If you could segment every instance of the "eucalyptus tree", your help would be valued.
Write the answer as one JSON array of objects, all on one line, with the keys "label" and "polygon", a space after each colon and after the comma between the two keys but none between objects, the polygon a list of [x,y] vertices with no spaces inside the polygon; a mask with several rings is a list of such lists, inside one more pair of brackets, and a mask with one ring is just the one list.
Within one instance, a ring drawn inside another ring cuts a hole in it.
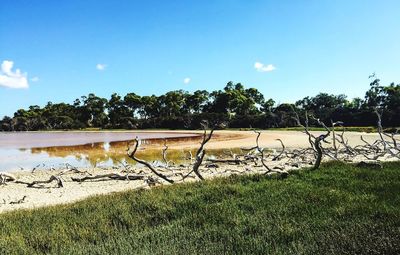
[{"label": "eucalyptus tree", "polygon": [[125,104],[123,99],[117,93],[113,93],[110,99],[107,103],[107,110],[110,123],[111,127],[116,128],[129,128],[133,127],[134,124],[134,120],[131,113],[129,109]]},{"label": "eucalyptus tree", "polygon": [[79,116],[76,111],[75,106],[69,104],[63,103],[53,104],[52,102],[48,102],[42,110],[42,117],[46,123],[48,129],[63,129],[80,128],[85,127],[85,124],[80,121]]},{"label": "eucalyptus tree", "polygon": [[99,97],[92,93],[87,96],[88,97],[83,97],[83,107],[84,115],[86,118],[86,123],[88,123],[88,126],[95,127],[102,127],[106,125],[108,121],[108,117],[106,113],[105,112],[107,104],[107,99]]},{"label": "eucalyptus tree", "polygon": [[139,111],[142,107],[142,97],[134,93],[128,93],[124,98],[124,104],[128,107],[130,115],[135,118],[138,113],[139,115]]},{"label": "eucalyptus tree", "polygon": [[143,119],[147,119],[159,116],[161,107],[160,102],[158,97],[154,95],[150,95],[152,96],[143,96],[141,99],[141,106],[138,111],[138,112]]},{"label": "eucalyptus tree", "polygon": [[12,123],[12,118],[8,116],[4,116],[2,120],[0,122],[0,131],[11,131],[13,130]]},{"label": "eucalyptus tree", "polygon": [[187,92],[183,90],[174,90],[176,91],[171,91],[159,97],[160,104],[161,108],[160,109],[162,116],[173,117],[177,116],[181,116],[188,113],[188,111],[187,107],[185,107],[187,96],[188,98],[188,92]]},{"label": "eucalyptus tree", "polygon": [[210,94],[208,91],[204,90],[197,90],[192,94],[187,94],[186,103],[184,106],[186,108],[186,112],[190,112],[188,113],[193,114],[195,113],[198,114],[203,112],[206,105],[209,101],[209,98]]}]

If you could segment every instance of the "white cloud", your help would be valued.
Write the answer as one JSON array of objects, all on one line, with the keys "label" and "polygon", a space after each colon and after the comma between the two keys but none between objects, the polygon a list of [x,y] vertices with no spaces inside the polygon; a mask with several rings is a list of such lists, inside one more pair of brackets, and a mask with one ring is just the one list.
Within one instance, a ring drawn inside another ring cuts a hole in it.
[{"label": "white cloud", "polygon": [[24,88],[28,88],[29,86],[27,77],[27,73],[21,73],[20,69],[16,69],[15,73],[12,70],[14,63],[13,61],[5,60],[4,60],[1,65],[0,78],[0,86],[17,89]]},{"label": "white cloud", "polygon": [[100,63],[96,65],[96,69],[100,71],[102,71],[106,69],[107,65],[105,64],[100,64]]},{"label": "white cloud", "polygon": [[189,84],[191,80],[192,79],[188,77],[183,80],[184,84]]},{"label": "white cloud", "polygon": [[259,62],[255,62],[254,67],[258,72],[270,72],[276,69],[276,67],[275,66],[271,64],[265,65],[263,63]]},{"label": "white cloud", "polygon": [[30,79],[32,82],[38,82],[39,81],[39,77],[36,77],[36,76]]}]

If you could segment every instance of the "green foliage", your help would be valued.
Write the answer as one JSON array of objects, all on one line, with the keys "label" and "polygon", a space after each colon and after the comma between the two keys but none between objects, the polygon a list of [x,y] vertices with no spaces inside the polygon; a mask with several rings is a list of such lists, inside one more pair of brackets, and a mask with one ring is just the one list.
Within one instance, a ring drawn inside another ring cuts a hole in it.
[{"label": "green foliage", "polygon": [[206,254],[222,253],[227,254],[400,254],[400,187],[399,162],[385,163],[383,169],[368,169],[332,162],[321,167],[319,171],[295,171],[288,178],[282,179],[277,176],[233,176],[202,182],[160,187],[144,191],[133,191],[94,197],[71,205],[62,205],[40,209],[16,211],[0,215],[0,254]]},{"label": "green foliage", "polygon": [[27,110],[21,109],[16,112],[12,118],[6,116],[0,122],[0,131],[48,130],[57,129],[102,128],[132,129],[137,128],[164,128],[179,129],[188,128],[195,129],[200,128],[201,117],[212,123],[224,120],[229,128],[247,128],[251,127],[260,129],[281,127],[285,128],[297,125],[292,118],[294,109],[303,117],[305,111],[316,116],[326,123],[339,120],[343,121],[346,126],[374,126],[376,122],[375,107],[383,108],[383,124],[389,127],[400,126],[400,86],[393,83],[388,86],[382,86],[376,76],[371,76],[370,89],[366,92],[365,99],[356,98],[350,101],[343,95],[331,95],[323,92],[313,97],[306,97],[293,104],[283,103],[275,106],[275,101],[271,99],[265,99],[264,95],[254,88],[246,88],[240,83],[228,82],[223,90],[214,91],[210,93],[204,90],[198,90],[192,93],[182,90],[171,91],[159,96],[140,96],[134,93],[129,93],[123,97],[114,92],[109,100],[97,96],[93,94],[76,99],[72,105],[65,103],[54,104],[50,102],[43,108],[32,106]]}]

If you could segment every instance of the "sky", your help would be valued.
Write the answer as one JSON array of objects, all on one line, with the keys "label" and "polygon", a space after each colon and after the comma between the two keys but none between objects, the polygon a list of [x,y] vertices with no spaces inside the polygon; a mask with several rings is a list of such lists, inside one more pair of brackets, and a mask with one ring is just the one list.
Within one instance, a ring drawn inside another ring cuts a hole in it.
[{"label": "sky", "polygon": [[140,95],[162,94],[168,91],[182,89],[192,92],[199,89],[214,90],[222,89],[230,81],[243,83],[246,87],[254,87],[261,91],[266,98],[272,98],[278,103],[293,102],[306,96],[314,96],[321,92],[333,94],[346,94],[349,98],[363,97],[369,86],[368,76],[374,71],[384,85],[394,82],[400,84],[400,1],[396,0],[274,0],[158,0],[137,1],[133,0],[25,0],[0,0],[0,117],[13,114],[16,110],[34,105],[44,106],[48,101],[72,103],[76,98],[91,93],[108,98],[115,92],[123,96],[127,93],[134,92]]}]

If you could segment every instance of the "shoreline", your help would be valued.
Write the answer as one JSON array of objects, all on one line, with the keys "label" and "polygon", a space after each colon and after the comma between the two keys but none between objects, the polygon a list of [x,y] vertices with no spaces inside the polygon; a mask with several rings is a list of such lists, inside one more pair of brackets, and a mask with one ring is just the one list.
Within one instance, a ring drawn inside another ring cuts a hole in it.
[{"label": "shoreline", "polygon": [[[10,172],[20,181],[27,182],[48,180],[53,175],[60,175],[63,182],[64,187],[58,189],[55,182],[35,187],[28,188],[26,185],[10,182],[5,185],[0,185],[0,213],[20,209],[33,209],[45,206],[72,203],[93,196],[142,188],[149,188],[145,180],[102,180],[79,182],[72,181],[71,177],[83,177],[89,174],[96,175],[115,173],[122,174],[126,171],[137,174],[153,175],[147,169],[139,165],[124,166],[120,165],[109,167],[79,168],[80,173],[69,172],[64,174],[66,168],[59,168],[51,170],[42,170],[32,171],[22,170]],[[297,131],[263,131],[260,140],[260,145],[278,153],[282,145],[275,139],[282,139],[287,150],[309,148],[307,136]],[[256,135],[253,131],[217,131],[209,143],[205,145],[206,150],[229,149],[254,146]],[[218,164],[218,168],[207,167],[207,156],[201,167],[201,171],[206,179],[234,174],[251,174],[262,173],[265,169],[260,165],[252,165]],[[177,141],[168,145],[170,150],[181,150],[198,148],[198,141],[191,140],[182,142]],[[267,160],[270,167],[279,167],[285,171],[309,167],[309,164],[300,164],[294,167],[286,164],[286,159],[275,161]],[[352,133],[346,135],[351,145],[356,145],[361,134],[368,140],[378,139],[378,134]],[[190,171],[187,165],[173,165],[167,170],[161,170],[164,174],[171,173],[186,173]],[[152,144],[143,148],[150,150],[162,150],[163,144]],[[185,182],[196,180],[189,177]],[[321,132],[312,132],[316,135]],[[325,156],[325,161],[330,160]],[[177,175],[175,179],[180,180]],[[195,133],[202,133],[202,130]]]}]

